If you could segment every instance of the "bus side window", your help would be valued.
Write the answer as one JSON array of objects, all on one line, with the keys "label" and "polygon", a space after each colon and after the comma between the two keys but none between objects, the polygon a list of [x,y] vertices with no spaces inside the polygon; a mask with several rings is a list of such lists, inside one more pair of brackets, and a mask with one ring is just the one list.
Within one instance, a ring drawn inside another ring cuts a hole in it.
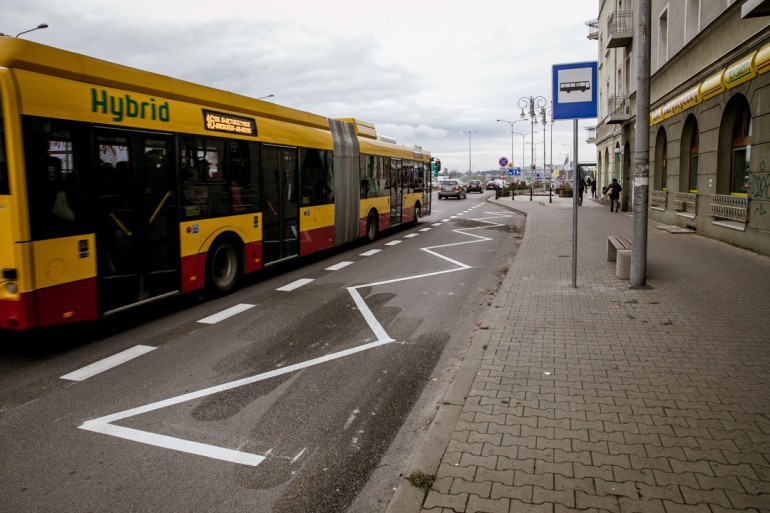
[{"label": "bus side window", "polygon": [[200,165],[198,157],[199,148],[202,146],[202,140],[195,138],[183,138],[181,143],[180,168],[180,176],[182,199],[182,209],[183,217],[187,219],[194,219],[203,216],[206,212],[206,208],[208,193],[200,171]]},{"label": "bus side window", "polygon": [[81,198],[77,171],[74,164],[72,139],[70,127],[65,123],[42,119],[28,118],[25,122],[25,156],[32,237],[36,239],[56,238],[84,232]]}]

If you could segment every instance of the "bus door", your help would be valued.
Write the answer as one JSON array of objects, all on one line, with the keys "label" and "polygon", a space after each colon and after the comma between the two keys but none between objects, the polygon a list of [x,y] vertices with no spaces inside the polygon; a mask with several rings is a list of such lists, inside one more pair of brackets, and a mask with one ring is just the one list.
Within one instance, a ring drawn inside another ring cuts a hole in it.
[{"label": "bus door", "polygon": [[402,191],[401,160],[391,159],[390,176],[390,226],[401,224],[403,196]]},{"label": "bus door", "polygon": [[180,290],[180,260],[177,203],[174,167],[174,150],[173,139],[170,135],[100,129],[96,133],[94,178],[96,183],[96,206],[98,285],[100,309],[103,314],[113,313],[129,306],[174,294]]},{"label": "bus door", "polygon": [[299,252],[299,192],[297,148],[292,148],[263,145],[262,160],[262,168],[264,180],[263,195],[263,242],[262,249],[264,266],[278,261],[298,256]]}]

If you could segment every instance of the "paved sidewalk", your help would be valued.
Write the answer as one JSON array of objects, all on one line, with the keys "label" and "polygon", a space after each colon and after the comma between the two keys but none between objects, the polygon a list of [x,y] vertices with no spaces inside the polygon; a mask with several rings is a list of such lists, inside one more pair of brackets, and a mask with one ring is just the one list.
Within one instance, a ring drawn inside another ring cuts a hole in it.
[{"label": "paved sidewalk", "polygon": [[520,249],[427,436],[425,446],[412,468],[437,477],[427,494],[404,481],[390,505],[388,513],[613,511],[617,512],[718,513],[730,511],[770,511],[770,259],[691,233],[670,233],[651,221],[648,236],[647,289],[628,289],[628,282],[615,278],[614,265],[606,260],[606,241],[609,234],[632,236],[632,218],[587,198],[579,211],[577,288],[572,288],[572,199],[516,197],[491,200],[527,214],[526,230]]}]

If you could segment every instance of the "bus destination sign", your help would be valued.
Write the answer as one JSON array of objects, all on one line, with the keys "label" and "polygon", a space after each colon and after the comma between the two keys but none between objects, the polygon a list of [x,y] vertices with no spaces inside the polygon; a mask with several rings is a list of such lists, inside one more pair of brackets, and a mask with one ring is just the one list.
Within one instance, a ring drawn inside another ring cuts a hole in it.
[{"label": "bus destination sign", "polygon": [[203,109],[204,121],[205,130],[223,132],[235,134],[257,136],[257,128],[255,119],[241,117],[223,113]]}]

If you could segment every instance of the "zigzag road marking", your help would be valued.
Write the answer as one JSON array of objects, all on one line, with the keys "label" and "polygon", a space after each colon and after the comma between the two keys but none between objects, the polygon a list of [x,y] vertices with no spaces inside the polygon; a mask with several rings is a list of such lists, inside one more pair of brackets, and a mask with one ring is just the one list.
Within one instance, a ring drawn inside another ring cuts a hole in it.
[{"label": "zigzag road marking", "polygon": [[[290,373],[389,344],[395,341],[387,333],[359,293],[359,289],[413,280],[470,269],[471,266],[436,252],[440,249],[493,240],[488,237],[468,232],[485,227],[454,229],[453,231],[473,238],[473,240],[428,247],[419,249],[453,265],[450,269],[391,279],[349,287],[347,289],[364,319],[376,337],[375,341],[296,364],[227,383],[207,388],[87,421],[80,425],[81,429],[168,449],[250,466],[258,466],[269,453],[262,455],[166,436],[151,432],[116,425],[115,422],[146,413],[230,390],[285,374]],[[502,226],[492,220],[513,215],[492,213],[487,217],[473,220],[493,226]]]}]

